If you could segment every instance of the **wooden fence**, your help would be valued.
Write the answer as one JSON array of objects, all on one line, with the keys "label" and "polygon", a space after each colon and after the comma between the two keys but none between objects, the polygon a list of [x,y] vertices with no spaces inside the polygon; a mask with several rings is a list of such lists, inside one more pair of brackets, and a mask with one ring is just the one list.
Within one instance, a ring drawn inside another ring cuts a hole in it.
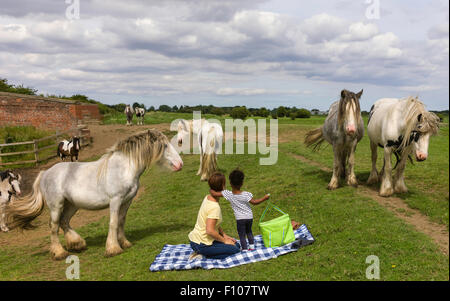
[{"label": "wooden fence", "polygon": [[[0,166],[26,164],[31,163],[35,163],[36,165],[40,162],[57,156],[56,151],[58,145],[60,141],[59,138],[64,135],[77,135],[80,139],[80,143],[82,147],[91,144],[90,130],[84,125],[67,131],[61,132],[57,131],[55,135],[49,136],[31,141],[11,143],[4,144],[0,144]],[[24,154],[34,154],[34,160],[30,160],[9,162],[2,162],[2,157],[20,155]],[[18,146],[21,145],[33,145],[31,150],[15,152],[3,153],[2,150],[3,148],[11,146]],[[44,141],[54,139],[56,143],[39,148],[38,143]],[[55,151],[51,154],[46,156],[40,156],[39,153],[44,150],[51,149],[52,147]]]}]

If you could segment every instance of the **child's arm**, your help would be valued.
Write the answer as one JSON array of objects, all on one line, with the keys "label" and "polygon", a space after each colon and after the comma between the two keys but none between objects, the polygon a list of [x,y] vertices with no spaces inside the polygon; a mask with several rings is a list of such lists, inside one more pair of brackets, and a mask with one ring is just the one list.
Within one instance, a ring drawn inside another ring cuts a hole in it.
[{"label": "child's arm", "polygon": [[254,205],[257,205],[267,200],[268,198],[269,200],[270,194],[266,194],[265,196],[259,199],[254,199],[252,198],[249,202]]},{"label": "child's arm", "polygon": [[216,197],[223,197],[222,192],[220,191],[216,191],[212,189],[210,189],[210,192],[211,196]]}]

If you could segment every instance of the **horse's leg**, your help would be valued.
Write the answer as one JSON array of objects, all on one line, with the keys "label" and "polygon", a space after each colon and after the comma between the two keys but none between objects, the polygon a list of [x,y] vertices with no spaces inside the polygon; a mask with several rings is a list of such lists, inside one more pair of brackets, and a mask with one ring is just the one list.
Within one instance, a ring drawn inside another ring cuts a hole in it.
[{"label": "horse's leg", "polygon": [[119,213],[120,208],[121,204],[121,199],[113,199],[110,203],[110,220],[108,236],[107,238],[105,256],[109,257],[117,255],[123,252],[123,250],[120,246],[118,240]]},{"label": "horse's leg", "polygon": [[58,235],[60,221],[60,217],[62,212],[62,206],[60,207],[54,207],[50,208],[50,215],[51,239],[50,252],[54,260],[61,260],[66,258],[69,254],[63,247],[60,242]]},{"label": "horse's leg", "polygon": [[86,243],[84,239],[76,232],[70,227],[70,221],[73,216],[78,210],[78,208],[66,201],[64,204],[64,209],[61,215],[60,221],[60,225],[64,232],[66,243],[67,249],[70,251],[80,251],[86,249]]},{"label": "horse's leg", "polygon": [[9,228],[7,227],[5,222],[6,218],[5,208],[4,208],[6,205],[6,203],[0,203],[0,230],[4,232],[8,232],[9,230]]},{"label": "horse's leg", "polygon": [[392,174],[391,157],[392,151],[391,147],[385,147],[384,150],[384,163],[380,190],[379,192],[380,196],[388,197],[389,196],[393,194],[392,179]]},{"label": "horse's leg", "polygon": [[377,144],[371,141],[370,144],[371,151],[371,155],[372,165],[371,172],[367,181],[367,184],[370,185],[374,184],[378,182],[378,174],[376,166],[377,156]]},{"label": "horse's leg", "polygon": [[118,241],[120,245],[123,249],[128,248],[132,246],[132,243],[128,241],[126,237],[125,236],[124,226],[125,226],[126,217],[128,209],[131,203],[131,200],[127,202],[122,204],[120,208],[119,215],[118,236]]},{"label": "horse's leg", "polygon": [[357,187],[358,186],[358,182],[356,178],[354,170],[355,158],[355,154],[357,143],[357,141],[356,138],[351,146],[350,152],[348,158],[348,167],[349,165],[348,171],[347,184],[351,186]]},{"label": "horse's leg", "polygon": [[334,158],[333,169],[333,174],[331,179],[329,183],[327,188],[330,190],[333,190],[339,187],[339,182],[338,178],[341,167],[341,161],[339,149],[337,146],[333,145]]},{"label": "horse's leg", "polygon": [[396,175],[395,180],[394,187],[394,191],[397,193],[404,193],[408,192],[408,190],[405,184],[404,179],[404,170],[406,166],[408,155],[404,154],[401,159],[397,167]]}]

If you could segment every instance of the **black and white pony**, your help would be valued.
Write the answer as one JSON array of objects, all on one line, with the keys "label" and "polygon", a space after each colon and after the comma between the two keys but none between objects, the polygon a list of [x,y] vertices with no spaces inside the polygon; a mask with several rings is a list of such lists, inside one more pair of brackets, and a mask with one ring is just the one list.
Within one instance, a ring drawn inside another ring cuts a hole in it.
[{"label": "black and white pony", "polygon": [[146,112],[144,108],[135,107],[137,108],[135,108],[135,112],[137,119],[137,125],[143,125],[143,124],[145,113]]},{"label": "black and white pony", "polygon": [[[369,119],[367,128],[369,137],[372,156],[372,168],[367,183],[373,184],[379,181],[376,165],[377,157],[377,147],[384,148],[384,161],[381,173],[381,183],[379,194],[386,197],[395,193],[404,193],[408,191],[404,181],[404,171],[408,158],[412,162],[411,155],[414,155],[417,161],[423,161],[427,159],[428,155],[429,137],[438,133],[440,118],[435,114],[426,110],[422,102],[416,97],[408,97],[403,99],[389,98],[384,98],[375,102],[370,111]],[[392,153],[396,156],[397,162],[393,169],[397,169],[395,179],[393,184],[392,174],[391,157]]]},{"label": "black and white pony", "polygon": [[7,223],[10,228],[27,228],[34,219],[41,214],[46,202],[50,212],[51,240],[50,253],[55,260],[67,258],[68,253],[62,246],[58,236],[59,227],[63,229],[68,250],[80,251],[86,248],[86,241],[70,227],[70,220],[79,209],[98,210],[110,207],[110,213],[109,230],[106,242],[106,256],[112,256],[122,253],[124,248],[130,247],[131,243],[126,239],[124,228],[128,209],[139,188],[139,179],[143,172],[153,164],[158,162],[175,171],[181,170],[183,162],[178,153],[170,143],[167,137],[157,130],[148,130],[137,134],[118,142],[104,155],[97,161],[87,162],[64,162],[56,164],[46,171],[41,171],[34,182],[32,192],[22,198],[15,199],[6,211]]},{"label": "black and white pony", "polygon": [[70,156],[72,162],[73,160],[74,156],[77,162],[78,160],[78,156],[81,149],[80,138],[76,136],[74,136],[69,140],[64,140],[59,143],[57,150],[57,156],[61,158],[61,160],[64,160],[65,158]]},{"label": "black and white pony", "polygon": [[126,125],[129,126],[131,126],[133,124],[132,121],[134,113],[134,112],[133,108],[129,105],[126,105],[126,107],[124,111],[125,115],[126,115],[127,121]]},{"label": "black and white pony", "polygon": [[332,145],[334,154],[333,175],[327,187],[331,190],[336,189],[339,185],[339,177],[346,178],[347,184],[356,187],[358,184],[354,171],[355,157],[355,152],[357,144],[364,136],[364,124],[361,116],[359,100],[363,92],[363,90],[356,94],[347,90],[342,90],[340,100],[335,102],[330,106],[329,113],[322,127],[318,128],[307,133],[305,139],[305,143],[308,147],[313,146],[315,150],[320,148],[321,143],[326,141]]},{"label": "black and white pony", "polygon": [[20,184],[22,178],[20,174],[15,173],[10,170],[0,172],[0,230],[5,232],[10,231],[6,224],[6,219],[5,208],[11,201],[13,196],[21,196]]}]

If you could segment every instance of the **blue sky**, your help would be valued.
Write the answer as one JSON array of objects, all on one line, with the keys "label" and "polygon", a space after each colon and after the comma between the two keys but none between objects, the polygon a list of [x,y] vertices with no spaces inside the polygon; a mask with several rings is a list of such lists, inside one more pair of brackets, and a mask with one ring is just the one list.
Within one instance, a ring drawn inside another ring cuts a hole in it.
[{"label": "blue sky", "polygon": [[[333,101],[337,100],[342,89],[357,91],[364,89],[361,104],[363,110],[367,110],[378,98],[417,96],[432,110],[448,109],[449,91],[449,26],[448,1],[437,0],[421,1],[354,0],[328,1],[203,0],[191,1],[174,0],[158,1],[132,0],[128,1],[72,0],[67,3],[63,0],[2,0],[0,13],[0,77],[7,77],[11,83],[20,83],[37,88],[40,93],[71,95],[81,93],[106,103],[131,103],[137,101],[148,106],[212,104],[220,106],[277,107],[281,105],[326,110]],[[79,18],[71,9],[79,2]]]}]

